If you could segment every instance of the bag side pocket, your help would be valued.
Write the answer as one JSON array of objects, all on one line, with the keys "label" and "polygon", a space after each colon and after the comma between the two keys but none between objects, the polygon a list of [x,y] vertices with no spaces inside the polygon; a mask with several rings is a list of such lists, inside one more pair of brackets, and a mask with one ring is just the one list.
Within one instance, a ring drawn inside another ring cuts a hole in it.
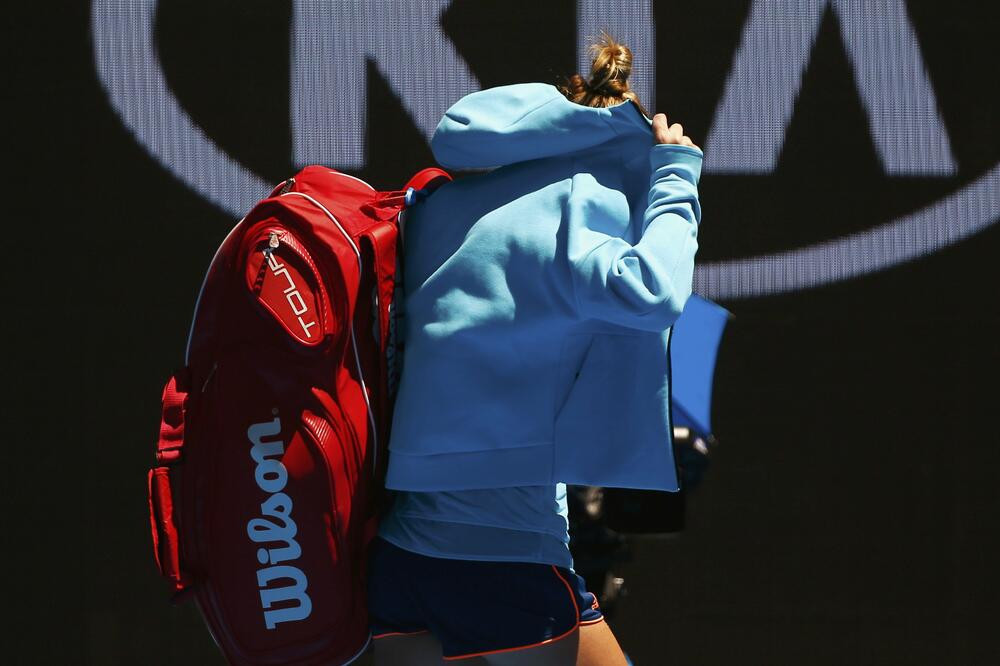
[{"label": "bag side pocket", "polygon": [[182,570],[180,554],[180,544],[175,513],[175,488],[179,487],[178,474],[183,446],[188,397],[188,372],[186,367],[173,375],[163,390],[160,432],[156,453],[157,465],[150,469],[147,476],[148,500],[154,556],[159,571],[171,584],[175,592],[180,592],[189,586],[189,579]]}]

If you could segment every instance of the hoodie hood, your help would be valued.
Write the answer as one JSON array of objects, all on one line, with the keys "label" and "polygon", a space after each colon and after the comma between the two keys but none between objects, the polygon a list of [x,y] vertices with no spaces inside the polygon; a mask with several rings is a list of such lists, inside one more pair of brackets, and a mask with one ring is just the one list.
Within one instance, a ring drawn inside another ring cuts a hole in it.
[{"label": "hoodie hood", "polygon": [[440,122],[431,141],[431,147],[436,160],[446,168],[461,169],[496,167],[524,161],[571,153],[597,146],[620,137],[641,135],[652,137],[651,122],[630,101],[606,108],[587,107],[570,101],[551,84],[527,83],[497,87],[469,94],[449,108]]}]

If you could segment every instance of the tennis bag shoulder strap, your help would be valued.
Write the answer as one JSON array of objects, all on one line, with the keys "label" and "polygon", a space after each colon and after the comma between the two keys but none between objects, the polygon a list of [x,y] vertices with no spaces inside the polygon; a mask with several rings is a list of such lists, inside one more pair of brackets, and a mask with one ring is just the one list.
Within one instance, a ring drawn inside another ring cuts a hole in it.
[{"label": "tennis bag shoulder strap", "polygon": [[[279,186],[233,229],[212,260],[195,311],[185,365],[166,384],[156,464],[149,472],[149,496],[154,550],[158,566],[179,597],[194,596],[217,643],[232,664],[348,664],[365,651],[369,638],[364,571],[366,547],[376,531],[391,410],[389,354],[399,212],[405,207],[405,192],[377,192],[363,181],[323,167],[311,166]],[[429,168],[408,183],[417,190],[428,189],[449,177],[442,171]]]}]

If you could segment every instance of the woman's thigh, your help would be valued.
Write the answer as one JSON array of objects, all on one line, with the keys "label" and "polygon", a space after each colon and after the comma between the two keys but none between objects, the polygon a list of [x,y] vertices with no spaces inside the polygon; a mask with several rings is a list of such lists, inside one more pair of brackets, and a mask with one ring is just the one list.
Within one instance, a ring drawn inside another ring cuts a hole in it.
[{"label": "woman's thigh", "polygon": [[627,661],[615,637],[606,622],[580,625],[580,629],[562,640],[533,648],[487,656],[486,663],[493,666],[627,666]]},{"label": "woman's thigh", "polygon": [[627,662],[612,632],[604,621],[580,626],[579,630],[560,640],[536,647],[484,656],[450,661],[443,661],[441,645],[431,633],[383,638],[375,642],[375,666],[439,666],[443,664],[452,664],[459,666],[626,666]]},{"label": "woman's thigh", "polygon": [[488,664],[483,658],[479,657],[453,662],[444,661],[440,642],[430,632],[421,634],[384,637],[374,641],[374,666],[438,666],[451,663],[460,664],[468,666],[484,666]]},{"label": "woman's thigh", "polygon": [[390,636],[374,640],[374,666],[414,666],[439,665],[443,662],[440,642],[428,633],[412,635]]}]

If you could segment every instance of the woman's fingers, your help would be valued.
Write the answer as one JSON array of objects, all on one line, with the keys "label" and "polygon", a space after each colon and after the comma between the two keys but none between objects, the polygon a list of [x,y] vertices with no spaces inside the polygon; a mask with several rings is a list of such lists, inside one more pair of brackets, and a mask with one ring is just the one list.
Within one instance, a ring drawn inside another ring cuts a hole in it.
[{"label": "woman's fingers", "polygon": [[684,134],[683,126],[679,123],[669,124],[666,115],[662,113],[654,114],[652,121],[652,126],[654,137],[654,142],[658,144],[672,144],[688,146],[698,148],[689,137]]},{"label": "woman's fingers", "polygon": [[654,141],[658,144],[671,143],[667,119],[666,115],[662,113],[659,113],[653,116],[652,126],[654,137]]}]

